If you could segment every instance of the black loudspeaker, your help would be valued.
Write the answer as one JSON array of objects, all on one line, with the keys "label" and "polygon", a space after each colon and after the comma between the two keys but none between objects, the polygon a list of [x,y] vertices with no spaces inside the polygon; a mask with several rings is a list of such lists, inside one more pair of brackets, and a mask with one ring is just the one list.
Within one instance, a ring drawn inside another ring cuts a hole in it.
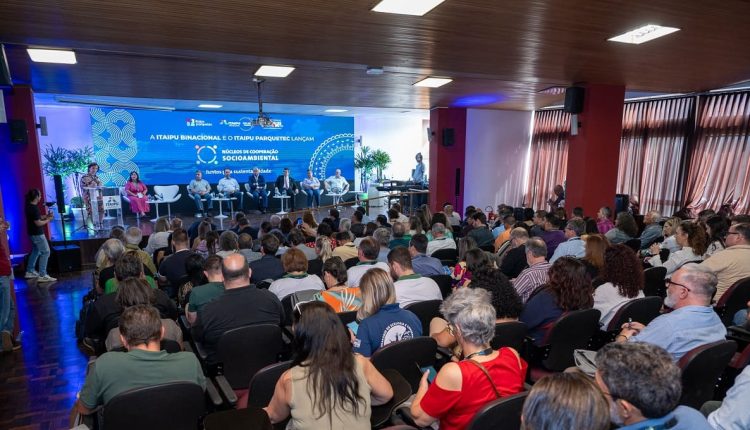
[{"label": "black loudspeaker", "polygon": [[620,212],[624,212],[628,210],[629,202],[629,194],[616,194],[615,198],[614,211],[614,217]]},{"label": "black loudspeaker", "polygon": [[63,188],[63,184],[61,175],[53,175],[57,203],[58,209],[59,214],[66,214],[65,201],[65,197]]},{"label": "black loudspeaker", "polygon": [[455,142],[455,132],[453,128],[444,128],[443,131],[442,138],[442,142],[443,146],[453,146]]},{"label": "black loudspeaker", "polygon": [[461,174],[461,169],[457,167],[456,171],[455,182],[455,195],[457,198],[460,194]]},{"label": "black loudspeaker", "polygon": [[28,144],[28,132],[26,126],[26,120],[21,120],[15,119],[10,121],[11,142],[17,144]]},{"label": "black loudspeaker", "polygon": [[584,96],[584,87],[570,87],[566,89],[565,96],[564,111],[569,113],[576,114],[583,112]]},{"label": "black loudspeaker", "polygon": [[79,246],[73,245],[58,245],[51,247],[51,251],[49,267],[53,270],[56,270],[55,274],[57,274],[81,270],[81,250]]}]

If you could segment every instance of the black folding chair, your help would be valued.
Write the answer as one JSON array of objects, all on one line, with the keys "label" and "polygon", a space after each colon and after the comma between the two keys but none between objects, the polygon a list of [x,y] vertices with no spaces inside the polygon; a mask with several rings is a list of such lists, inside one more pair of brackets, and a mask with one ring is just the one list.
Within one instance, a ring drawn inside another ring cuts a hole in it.
[{"label": "black folding chair", "polygon": [[393,369],[400,373],[409,383],[413,393],[417,391],[422,374],[419,368],[433,366],[436,360],[437,343],[434,339],[430,337],[423,336],[391,343],[377,350],[371,357],[371,361],[376,368],[382,372],[387,369]]},{"label": "black folding chair", "polygon": [[713,399],[715,388],[723,371],[727,366],[737,350],[737,344],[733,341],[721,340],[692,349],[678,361],[678,365],[682,370],[682,396],[679,403],[699,410],[706,401]]},{"label": "black folding chair", "polygon": [[735,314],[740,310],[747,309],[747,304],[750,299],[750,277],[735,282],[719,299],[714,308],[726,326],[734,325],[733,320]]},{"label": "black folding chair", "polygon": [[440,307],[442,303],[442,300],[429,300],[425,301],[413,303],[404,308],[414,313],[420,320],[422,327],[422,336],[429,336],[429,326],[433,318],[440,316]]},{"label": "black folding chair", "polygon": [[205,412],[205,398],[204,391],[198,384],[186,382],[176,382],[134,389],[117,395],[108,402],[101,411],[99,425],[106,430],[130,430],[134,428],[141,430],[160,430],[169,428],[180,429],[198,429],[201,420]]},{"label": "black folding chair", "polygon": [[440,289],[443,299],[447,298],[452,293],[453,289],[452,290],[453,278],[449,275],[433,275],[428,277],[435,281]]},{"label": "black folding chair", "polygon": [[502,347],[511,347],[520,353],[523,349],[524,344],[527,332],[527,326],[525,323],[518,321],[508,321],[510,322],[497,323],[495,326],[495,334],[489,344],[496,350]]},{"label": "black folding chair", "polygon": [[500,428],[504,430],[519,430],[521,425],[521,412],[528,392],[522,392],[514,395],[498,399],[489,403],[480,409],[469,424],[466,430],[494,430]]},{"label": "black folding chair", "polygon": [[666,291],[665,278],[667,270],[665,267],[652,267],[644,270],[644,296],[654,296],[663,298],[666,297]]},{"label": "black folding chair", "polygon": [[458,251],[455,249],[439,249],[431,254],[431,256],[440,260],[443,265],[448,266],[452,266],[457,263],[458,255]]}]

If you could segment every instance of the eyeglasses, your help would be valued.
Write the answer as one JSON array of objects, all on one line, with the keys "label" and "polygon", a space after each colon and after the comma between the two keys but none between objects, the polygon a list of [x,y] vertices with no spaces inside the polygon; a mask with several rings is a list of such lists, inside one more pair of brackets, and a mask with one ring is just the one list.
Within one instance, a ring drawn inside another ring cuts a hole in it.
[{"label": "eyeglasses", "polygon": [[681,284],[671,281],[671,279],[668,279],[664,281],[667,288],[671,285],[675,285],[686,289],[688,292],[692,292],[692,289],[682,284]]},{"label": "eyeglasses", "polygon": [[728,233],[727,231],[727,236],[731,235],[735,235],[739,234],[739,232],[735,232],[729,231]]}]

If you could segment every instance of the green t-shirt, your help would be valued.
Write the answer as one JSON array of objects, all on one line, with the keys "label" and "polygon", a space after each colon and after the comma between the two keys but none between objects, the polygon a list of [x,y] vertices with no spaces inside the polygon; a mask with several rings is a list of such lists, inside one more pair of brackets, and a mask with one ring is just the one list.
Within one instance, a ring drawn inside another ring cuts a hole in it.
[{"label": "green t-shirt", "polygon": [[194,354],[187,352],[181,352],[169,354],[165,351],[154,352],[136,349],[126,352],[108,352],[99,357],[94,363],[87,376],[83,387],[80,393],[80,400],[87,408],[92,409],[100,405],[105,405],[116,395],[132,389],[180,381],[196,383],[205,389],[206,383],[200,364]]},{"label": "green t-shirt", "polygon": [[[111,293],[116,292],[118,287],[116,278],[111,278],[106,281],[104,288],[104,293],[107,294]],[[145,278],[151,288],[157,288],[156,284],[153,277],[146,275]]]},{"label": "green t-shirt", "polygon": [[189,312],[198,312],[202,307],[204,305],[212,301],[224,293],[224,287],[222,282],[210,282],[194,288],[193,288],[190,294],[188,309]]}]

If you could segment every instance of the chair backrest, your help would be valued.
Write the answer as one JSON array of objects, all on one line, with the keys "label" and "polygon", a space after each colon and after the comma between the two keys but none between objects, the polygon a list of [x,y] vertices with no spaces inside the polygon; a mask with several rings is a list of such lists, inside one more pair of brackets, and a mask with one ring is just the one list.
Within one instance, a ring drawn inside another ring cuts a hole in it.
[{"label": "chair backrest", "polygon": [[175,198],[179,192],[179,185],[154,185],[154,193],[162,196],[164,200],[171,200]]},{"label": "chair backrest", "polygon": [[664,267],[654,267],[644,270],[644,296],[655,296],[663,298],[666,297],[666,292],[665,277],[668,270]]},{"label": "chair backrest", "polygon": [[627,240],[624,244],[630,248],[635,252],[639,252],[641,248],[641,241],[638,237],[633,239]]},{"label": "chair backrest", "polygon": [[102,427],[108,430],[130,430],[134,428],[141,430],[157,430],[169,428],[180,429],[198,429],[200,421],[205,412],[205,400],[203,388],[194,383],[182,382],[169,383],[134,389],[117,395],[104,406],[102,414],[103,420]]},{"label": "chair backrest", "polygon": [[130,201],[128,196],[125,190],[125,187],[123,186],[119,187],[118,187],[120,195],[125,201],[129,203]]},{"label": "chair backrest", "polygon": [[646,325],[659,315],[663,302],[663,298],[656,296],[651,297],[637,298],[629,301],[622,306],[620,308],[613,317],[608,325],[607,330],[620,330],[623,324],[631,320]]},{"label": "chair backrest", "polygon": [[737,349],[737,345],[734,341],[722,340],[693,348],[678,361],[678,365],[682,370],[682,396],[679,403],[699,410],[706,401],[713,399],[714,390],[722,373],[729,363]]},{"label": "chair backrest", "polygon": [[494,245],[495,244],[488,244],[490,245],[485,245],[479,246],[479,250],[480,249],[487,252],[493,253],[495,252]]},{"label": "chair backrest", "polygon": [[437,342],[431,337],[422,336],[391,343],[377,350],[371,357],[372,364],[379,370],[393,369],[399,372],[409,383],[413,392],[417,391],[422,374],[419,368],[431,366],[435,364],[437,348]]},{"label": "chair backrest", "polygon": [[521,416],[523,405],[529,392],[522,392],[517,394],[495,400],[482,407],[476,414],[468,426],[466,430],[493,430],[499,428],[499,424],[502,423],[501,427],[505,430],[516,430],[520,429],[521,423]]},{"label": "chair backrest", "polygon": [[270,279],[265,279],[267,280],[262,280],[257,283],[256,286],[257,288],[262,289],[268,289],[272,283],[274,281]]},{"label": "chair backrest", "polygon": [[443,299],[447,298],[453,291],[452,287],[453,281],[452,277],[449,275],[433,275],[428,277],[435,281],[440,289]]},{"label": "chair backrest", "polygon": [[248,387],[251,379],[256,372],[266,366],[277,362],[283,345],[280,326],[270,324],[257,324],[233,329],[224,333],[219,340],[217,348],[218,361],[222,363],[225,377],[233,389],[244,389]]},{"label": "chair backrest", "polygon": [[750,277],[735,282],[729,289],[725,291],[716,304],[715,309],[726,326],[733,325],[733,318],[737,311],[747,308],[747,304],[750,299]]},{"label": "chair backrest", "polygon": [[360,260],[356,257],[352,257],[344,261],[345,267],[348,269],[356,265],[359,261]]},{"label": "chair backrest", "polygon": [[575,365],[573,355],[575,349],[586,349],[590,339],[599,329],[600,311],[594,308],[569,312],[556,321],[549,331],[544,343],[549,346],[549,353],[542,363],[546,369],[559,372]]},{"label": "chair backrest", "polygon": [[297,303],[311,301],[313,296],[320,292],[319,290],[301,290],[288,295],[282,298],[281,302],[284,313],[284,326],[291,326],[293,321],[293,316],[294,308]]},{"label": "chair backrest", "polygon": [[440,249],[432,253],[431,256],[440,260],[443,265],[451,266],[457,264],[458,255],[458,251],[455,249],[447,248],[445,249]]},{"label": "chair backrest", "polygon": [[267,406],[272,398],[275,388],[277,382],[283,373],[290,368],[291,360],[269,365],[257,371],[251,380],[249,385],[248,406],[263,407]]},{"label": "chair backrest", "polygon": [[495,334],[489,344],[496,350],[502,347],[511,347],[517,350],[519,353],[523,351],[523,345],[528,329],[525,323],[518,321],[508,321],[510,322],[497,323],[495,326]]},{"label": "chair backrest", "polygon": [[213,412],[206,417],[203,423],[204,430],[250,429],[255,430],[273,430],[276,428],[272,424],[266,412],[261,407],[248,407],[241,410],[232,409],[230,410]]},{"label": "chair backrest", "polygon": [[348,311],[344,312],[341,312],[337,313],[341,321],[345,326],[350,323],[356,321],[357,311]]},{"label": "chair backrest", "polygon": [[419,319],[422,325],[422,334],[425,336],[429,335],[429,328],[431,320],[436,317],[440,316],[440,307],[442,303],[442,300],[429,300],[413,303],[404,308],[414,313]]}]

